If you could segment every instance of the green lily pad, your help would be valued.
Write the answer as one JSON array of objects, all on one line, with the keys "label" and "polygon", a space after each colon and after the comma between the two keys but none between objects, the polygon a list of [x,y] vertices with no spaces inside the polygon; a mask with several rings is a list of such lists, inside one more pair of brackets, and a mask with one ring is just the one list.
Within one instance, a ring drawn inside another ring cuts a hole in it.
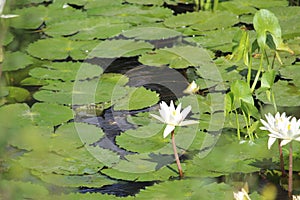
[{"label": "green lily pad", "polygon": [[178,47],[159,49],[153,52],[143,54],[139,59],[140,62],[146,65],[153,66],[158,66],[169,65],[169,67],[177,69],[184,68],[186,68],[190,66],[198,66],[206,64],[206,62],[211,62],[209,55],[207,54],[205,50],[199,47],[189,46],[178,46]]},{"label": "green lily pad", "polygon": [[286,79],[292,79],[292,81],[295,85],[296,87],[300,88],[300,75],[298,70],[300,69],[300,65],[292,65],[288,66],[281,67],[279,71],[281,76]]},{"label": "green lily pad", "polygon": [[40,185],[34,184],[30,182],[26,182],[7,180],[1,180],[0,183],[0,188],[1,198],[6,199],[37,199],[46,197],[49,193],[47,189],[44,187]]},{"label": "green lily pad", "polygon": [[247,14],[251,13],[255,13],[257,10],[255,8],[248,4],[244,1],[239,0],[236,0],[232,1],[220,2],[218,5],[218,10],[225,10],[229,12],[231,12],[237,15]]},{"label": "green lily pad", "polygon": [[128,38],[133,38],[141,40],[162,40],[181,36],[181,33],[171,29],[156,27],[138,27],[124,32],[121,34]]},{"label": "green lily pad", "polygon": [[[123,85],[127,84],[128,78],[120,74],[103,74],[99,79],[95,79],[83,81],[76,80],[74,84],[73,82],[65,83],[56,81],[49,85],[42,88],[45,90],[37,91],[33,96],[36,100],[48,102],[63,104],[85,104],[115,101],[125,96],[127,92]],[[80,71],[82,70],[80,67],[79,74],[81,74]]]},{"label": "green lily pad", "polygon": [[69,175],[51,174],[47,174],[34,171],[32,171],[33,175],[34,175],[40,178],[44,182],[63,187],[100,187],[105,185],[109,185],[114,183],[116,182],[104,176],[99,174],[81,175]]},{"label": "green lily pad", "polygon": [[136,199],[159,199],[163,200],[172,199],[199,199],[208,200],[213,199],[218,200],[229,199],[233,199],[232,187],[228,185],[223,183],[219,184],[210,180],[200,179],[183,179],[185,180],[168,181],[161,183],[153,185],[155,186],[146,187],[146,189],[141,191],[140,193],[136,195]]},{"label": "green lily pad", "polygon": [[209,12],[206,12],[201,14],[198,12],[186,12],[188,13],[181,14],[175,15],[177,16],[172,16],[168,18],[164,21],[164,25],[171,28],[177,28],[189,26],[193,24],[200,23],[204,21],[205,21],[205,16],[209,15]]},{"label": "green lily pad", "polygon": [[[121,198],[119,197],[114,196],[116,195],[112,195],[97,193],[72,193],[68,194],[63,194],[59,196],[52,196],[48,198],[46,198],[46,200],[50,200],[54,199],[61,200],[100,200],[98,199],[105,200],[118,200]],[[132,200],[135,198],[131,196],[127,196],[129,197],[124,197],[121,199]]]},{"label": "green lily pad", "polygon": [[13,71],[25,68],[31,64],[33,64],[33,60],[30,56],[19,51],[15,52],[9,52],[4,55],[3,67],[2,70],[5,71]]},{"label": "green lily pad", "polygon": [[[125,98],[118,99],[118,101],[112,103],[115,103],[114,109],[117,110],[136,110],[152,106],[156,104],[159,100],[159,96],[156,92],[148,90],[147,89],[143,87],[136,88],[130,87],[132,88],[128,88],[128,93],[125,97]],[[116,99],[118,98],[113,98]]]},{"label": "green lily pad", "polygon": [[203,17],[204,21],[192,25],[191,28],[201,31],[218,29],[222,29],[233,26],[235,24],[239,22],[238,17],[238,16],[232,13],[230,13],[226,11],[221,11],[223,12],[219,12],[213,13],[209,12],[209,14],[205,13],[204,12]]},{"label": "green lily pad", "polygon": [[34,120],[37,124],[42,125],[51,126],[55,126],[63,123],[73,118],[73,114],[72,110],[68,107],[60,105],[55,104],[41,103],[36,103],[32,106],[30,114],[31,115],[27,114],[31,117],[34,116]]},{"label": "green lily pad", "polygon": [[153,49],[153,45],[149,43],[141,41],[127,40],[107,40],[103,42],[102,42],[97,46],[93,49],[93,50],[88,56],[89,58],[98,57],[104,58],[108,58],[127,57],[139,55],[152,49]]},{"label": "green lily pad", "polygon": [[73,39],[86,40],[101,39],[105,39],[117,35],[123,31],[129,28],[129,24],[117,19],[112,18],[96,17],[88,18],[84,20],[71,20],[57,23],[52,25],[48,27],[44,30],[46,34],[55,37],[60,36],[64,36],[69,37]]},{"label": "green lily pad", "polygon": [[64,38],[50,38],[46,39],[42,39],[30,44],[27,49],[28,53],[33,56],[41,59],[53,60],[68,59],[66,58],[71,57],[74,59],[85,59],[88,54],[88,53],[96,44],[91,43],[91,41],[74,41]]},{"label": "green lily pad", "polygon": [[59,63],[53,63],[44,65],[43,68],[35,68],[31,70],[30,71],[30,75],[33,77],[41,79],[50,79],[66,81],[83,80],[87,79],[91,79],[103,73],[103,69],[100,67],[96,65],[92,65],[87,63],[83,63],[77,62],[76,63],[70,62],[61,62]]},{"label": "green lily pad", "polygon": [[147,5],[156,5],[160,6],[165,2],[162,0],[125,0],[125,2],[136,4]]},{"label": "green lily pad", "polygon": [[[300,92],[299,88],[292,84],[287,81],[278,81],[273,85],[272,90],[274,92],[275,100],[277,106],[284,106],[289,107],[300,106],[299,98]],[[269,101],[266,94],[264,90],[257,90],[256,93],[256,95],[258,99],[266,104],[271,104],[273,103]]]},{"label": "green lily pad", "polygon": [[10,103],[19,103],[24,102],[30,99],[30,92],[27,90],[23,88],[10,86],[8,87],[7,88],[9,92],[9,93],[5,98],[6,101]]},{"label": "green lily pad", "polygon": [[206,48],[213,50],[220,50],[224,52],[230,52],[232,49],[232,36],[237,32],[238,28],[235,27],[233,28],[222,29],[218,30],[206,31],[203,35],[189,38],[186,40],[196,42],[200,45]]},{"label": "green lily pad", "polygon": [[116,141],[117,145],[129,151],[141,153],[152,152],[156,150],[160,149],[164,146],[169,142],[169,140],[163,139],[162,134],[163,126],[160,124],[152,124],[147,126],[143,126],[135,130],[129,130],[116,137]]},{"label": "green lily pad", "polygon": [[[165,167],[160,168],[160,170],[156,171],[152,171],[143,173],[135,172],[134,171],[128,172],[128,170],[124,169],[118,169],[112,168],[102,169],[101,172],[109,177],[117,179],[119,179],[131,181],[148,181],[163,180],[167,180],[171,177],[176,177],[178,176],[177,169],[177,164],[173,164],[168,166],[171,168]],[[138,164],[137,167],[139,167]]]},{"label": "green lily pad", "polygon": [[10,26],[17,28],[30,29],[36,29],[42,25],[44,23],[47,25],[49,25],[56,22],[64,21],[70,19],[82,19],[86,17],[86,13],[82,12],[71,7],[68,7],[64,8],[62,3],[61,5],[50,5],[46,7],[41,5],[37,7],[30,7],[14,10],[12,14],[16,14],[20,16],[19,17],[13,18],[11,20]]}]

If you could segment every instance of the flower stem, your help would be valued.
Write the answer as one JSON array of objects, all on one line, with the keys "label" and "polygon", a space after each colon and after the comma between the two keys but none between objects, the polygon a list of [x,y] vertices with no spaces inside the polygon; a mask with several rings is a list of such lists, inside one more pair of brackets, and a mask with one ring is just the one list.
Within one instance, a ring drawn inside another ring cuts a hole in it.
[{"label": "flower stem", "polygon": [[292,150],[292,142],[290,142],[289,155],[289,169],[288,184],[288,195],[290,199],[292,199],[292,195],[293,183],[293,179],[292,174],[293,176],[293,171],[292,164],[293,166]]},{"label": "flower stem", "polygon": [[176,147],[175,138],[174,129],[171,134],[172,142],[173,149],[175,158],[177,165],[180,178],[183,178],[183,174],[179,158]]},{"label": "flower stem", "polygon": [[282,140],[278,139],[278,144],[279,152],[280,164],[280,168],[282,173],[282,177],[285,177],[286,175],[286,173],[284,167],[284,162],[282,148],[280,145],[281,141]]}]

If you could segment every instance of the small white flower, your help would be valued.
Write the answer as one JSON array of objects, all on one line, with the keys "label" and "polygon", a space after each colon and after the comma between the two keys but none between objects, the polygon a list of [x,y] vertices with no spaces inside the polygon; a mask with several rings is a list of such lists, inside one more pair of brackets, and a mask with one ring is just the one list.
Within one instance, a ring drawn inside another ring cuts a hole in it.
[{"label": "small white flower", "polygon": [[233,192],[234,195],[234,199],[237,200],[251,200],[248,194],[244,188],[242,188],[241,191],[235,192]]},{"label": "small white flower", "polygon": [[198,121],[193,120],[189,120],[183,121],[191,110],[191,106],[186,107],[182,112],[180,112],[181,108],[181,103],[178,105],[176,109],[175,108],[172,100],[169,107],[163,100],[160,104],[160,110],[159,108],[160,116],[153,114],[149,114],[153,117],[166,124],[168,124],[167,125],[164,131],[163,136],[165,139],[175,128],[175,126],[184,126],[199,123]]},{"label": "small white flower", "polygon": [[300,141],[300,128],[299,130],[300,124],[300,120],[297,121],[295,117],[294,117],[290,120],[291,116],[287,117],[285,113],[280,114],[281,113],[277,112],[274,118],[269,112],[266,116],[267,121],[265,121],[261,119],[261,121],[264,126],[265,127],[260,127],[261,130],[266,130],[270,132],[269,136],[268,145],[269,150],[273,144],[276,140],[276,139],[280,139],[282,140],[280,144],[282,146],[287,144],[293,140],[295,140]]},{"label": "small white flower", "polygon": [[193,82],[189,84],[189,85],[183,92],[183,93],[188,94],[193,94],[197,92],[198,92],[199,88],[199,87],[195,82],[194,80]]}]

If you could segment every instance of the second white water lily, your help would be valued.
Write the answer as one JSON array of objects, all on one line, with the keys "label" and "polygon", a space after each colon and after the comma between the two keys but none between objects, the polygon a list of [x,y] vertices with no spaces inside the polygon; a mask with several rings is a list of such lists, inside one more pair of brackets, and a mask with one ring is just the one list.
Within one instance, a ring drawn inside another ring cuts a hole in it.
[{"label": "second white water lily", "polygon": [[167,125],[164,131],[163,136],[165,138],[174,130],[176,126],[184,126],[198,123],[198,121],[192,120],[184,120],[188,114],[191,110],[191,106],[186,107],[182,112],[180,112],[181,108],[181,103],[178,105],[176,109],[175,108],[173,101],[170,102],[170,106],[167,105],[166,102],[162,101],[160,104],[160,108],[159,110],[160,116],[153,114],[150,115],[159,120]]},{"label": "second white water lily", "polygon": [[300,124],[300,120],[296,120],[295,116],[290,120],[291,116],[287,117],[285,113],[280,114],[281,113],[277,112],[274,118],[270,113],[266,116],[265,114],[267,121],[265,121],[261,119],[261,121],[264,126],[265,127],[259,127],[263,130],[266,130],[270,132],[269,137],[268,144],[268,148],[270,149],[272,145],[276,140],[276,139],[280,139],[282,140],[280,144],[281,146],[285,145],[293,140],[300,141],[300,128],[299,130]]}]

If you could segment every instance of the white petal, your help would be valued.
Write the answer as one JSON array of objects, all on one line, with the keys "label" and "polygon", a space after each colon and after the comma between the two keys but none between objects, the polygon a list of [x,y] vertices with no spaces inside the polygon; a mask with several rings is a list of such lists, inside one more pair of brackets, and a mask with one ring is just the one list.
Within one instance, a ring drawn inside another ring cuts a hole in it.
[{"label": "white petal", "polygon": [[181,104],[180,102],[176,109],[176,113],[180,113],[181,108]]},{"label": "white petal", "polygon": [[273,144],[276,140],[276,138],[270,137],[269,136],[268,145],[268,149],[270,149]]},{"label": "white petal", "polygon": [[167,125],[165,129],[163,134],[163,138],[166,138],[175,128],[175,126],[171,125]]},{"label": "white petal", "polygon": [[186,107],[181,113],[182,119],[183,121],[191,110],[191,106]]},{"label": "white petal", "polygon": [[174,105],[173,100],[171,100],[169,109],[171,113],[172,112],[176,110],[175,109]]},{"label": "white petal", "polygon": [[181,122],[179,126],[184,126],[194,124],[198,124],[199,122],[200,121],[192,120],[187,120],[182,122]]},{"label": "white petal", "polygon": [[164,123],[166,122],[159,116],[154,114],[150,114],[151,116],[155,118]]},{"label": "white petal", "polygon": [[285,139],[281,141],[280,146],[283,146],[289,143],[290,142],[292,141],[288,139]]}]

